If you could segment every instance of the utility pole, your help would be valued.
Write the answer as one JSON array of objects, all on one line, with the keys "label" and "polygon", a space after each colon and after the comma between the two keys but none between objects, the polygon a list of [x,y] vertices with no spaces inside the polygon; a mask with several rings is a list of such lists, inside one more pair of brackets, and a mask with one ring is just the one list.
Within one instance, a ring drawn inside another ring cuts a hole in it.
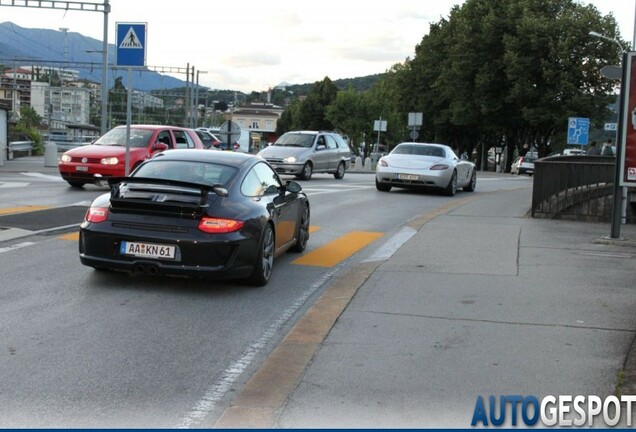
[{"label": "utility pole", "polygon": [[[184,104],[185,122],[185,126],[188,127],[190,126],[190,103],[189,99],[190,93],[189,89],[190,89],[189,81],[190,77],[190,66],[187,62],[186,73],[186,77],[185,100]],[[194,66],[191,68],[194,69]]]}]

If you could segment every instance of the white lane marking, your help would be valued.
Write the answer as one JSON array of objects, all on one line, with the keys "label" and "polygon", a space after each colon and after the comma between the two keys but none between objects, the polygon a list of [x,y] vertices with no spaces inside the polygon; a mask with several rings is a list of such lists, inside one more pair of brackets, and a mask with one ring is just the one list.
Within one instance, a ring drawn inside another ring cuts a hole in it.
[{"label": "white lane marking", "polygon": [[23,172],[20,174],[27,176],[39,178],[49,180],[60,181],[64,181],[61,177],[60,175],[51,175],[35,172]]},{"label": "white lane marking", "polygon": [[30,185],[30,183],[28,182],[0,182],[0,188],[9,188],[24,187]]},{"label": "white lane marking", "polygon": [[374,262],[386,260],[390,258],[403,244],[416,234],[416,230],[410,227],[406,226],[392,236],[377,249],[371,256],[361,262]]},{"label": "white lane marking", "polygon": [[22,242],[24,243],[20,243],[9,246],[8,247],[0,248],[0,253],[2,253],[10,251],[19,249],[25,247],[35,244],[34,242]]},{"label": "white lane marking", "polygon": [[199,401],[177,422],[176,429],[184,429],[195,427],[214,409],[216,405],[234,385],[239,377],[250,365],[258,353],[264,349],[269,342],[289,319],[298,311],[311,296],[343,267],[343,262],[326,273],[313,283],[305,293],[282,313],[279,317],[259,339],[247,347],[240,357],[232,362],[225,370],[221,372],[219,378],[212,384]]},{"label": "white lane marking", "polygon": [[505,177],[490,177],[486,178],[477,176],[478,181],[499,181],[503,180],[522,181],[527,181],[532,179],[532,177],[521,177],[517,176]]},{"label": "white lane marking", "polygon": [[632,258],[632,255],[627,253],[618,253],[596,252],[580,252],[580,254],[585,255],[601,257],[616,258],[622,258],[627,259]]},{"label": "white lane marking", "polygon": [[363,189],[371,189],[376,186],[370,185],[368,186],[359,186],[347,188],[340,189],[320,188],[303,188],[303,192],[304,192],[308,195],[314,195],[330,193],[336,193],[349,192],[358,190]]}]

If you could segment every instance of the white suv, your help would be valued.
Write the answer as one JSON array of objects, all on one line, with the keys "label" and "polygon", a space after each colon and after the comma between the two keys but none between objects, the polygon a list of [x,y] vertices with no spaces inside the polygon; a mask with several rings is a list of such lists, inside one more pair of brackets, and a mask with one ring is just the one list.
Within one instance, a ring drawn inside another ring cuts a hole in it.
[{"label": "white suv", "polygon": [[281,174],[292,174],[303,180],[309,180],[313,173],[332,173],[336,179],[341,179],[351,164],[351,150],[345,140],[338,133],[317,131],[291,131],[284,134],[272,145],[260,151],[258,155],[267,160],[276,171]]}]

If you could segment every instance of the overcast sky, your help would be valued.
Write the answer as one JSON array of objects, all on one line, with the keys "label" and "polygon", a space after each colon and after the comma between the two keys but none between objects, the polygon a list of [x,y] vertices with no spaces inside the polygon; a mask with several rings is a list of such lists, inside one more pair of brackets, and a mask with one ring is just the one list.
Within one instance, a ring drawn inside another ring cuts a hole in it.
[{"label": "overcast sky", "polygon": [[[114,44],[116,22],[147,22],[147,65],[185,68],[188,63],[203,72],[199,75],[200,84],[215,89],[229,89],[245,91],[261,91],[283,82],[294,84],[312,83],[328,76],[333,80],[383,73],[393,65],[413,56],[415,47],[428,32],[429,24],[449,15],[451,7],[462,2],[457,0],[275,0],[110,0],[109,29],[109,42]],[[0,22],[10,21],[22,27],[57,29],[62,27],[102,41],[104,13],[0,6]],[[636,0],[594,0],[590,2],[603,14],[613,13],[619,24],[622,38],[632,42]],[[103,4],[98,0],[86,0],[86,2]],[[174,75],[185,80],[184,75]],[[62,54],[65,47],[59,47]]]}]

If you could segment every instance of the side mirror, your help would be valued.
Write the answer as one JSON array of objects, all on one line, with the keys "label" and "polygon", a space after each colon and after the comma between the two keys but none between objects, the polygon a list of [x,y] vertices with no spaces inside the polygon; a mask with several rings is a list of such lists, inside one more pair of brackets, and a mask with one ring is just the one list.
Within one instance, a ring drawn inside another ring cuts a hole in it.
[{"label": "side mirror", "polygon": [[316,146],[316,150],[322,150],[326,149],[326,144],[319,144]]},{"label": "side mirror", "polygon": [[169,148],[168,145],[162,142],[158,142],[153,146],[153,150],[158,151],[164,151],[168,149]]},{"label": "side mirror", "polygon": [[302,191],[302,188],[300,184],[292,180],[288,180],[285,186],[286,190],[292,193],[298,193]]}]

